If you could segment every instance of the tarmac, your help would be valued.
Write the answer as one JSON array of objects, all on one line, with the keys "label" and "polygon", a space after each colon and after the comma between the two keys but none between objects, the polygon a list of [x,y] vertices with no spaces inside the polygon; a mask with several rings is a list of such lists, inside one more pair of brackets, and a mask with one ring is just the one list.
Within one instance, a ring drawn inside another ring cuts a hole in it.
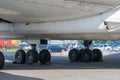
[{"label": "tarmac", "polygon": [[39,64],[37,65],[19,64],[12,64],[12,63],[14,60],[14,53],[8,52],[6,53],[4,53],[6,60],[5,66],[4,66],[3,70],[0,70],[0,80],[120,80],[120,52],[104,52],[104,55],[103,62],[89,62],[91,63],[85,62],[79,62],[81,61],[75,62],[71,62],[69,61],[67,53],[51,53],[52,55],[52,64],[48,65],[43,65]]}]

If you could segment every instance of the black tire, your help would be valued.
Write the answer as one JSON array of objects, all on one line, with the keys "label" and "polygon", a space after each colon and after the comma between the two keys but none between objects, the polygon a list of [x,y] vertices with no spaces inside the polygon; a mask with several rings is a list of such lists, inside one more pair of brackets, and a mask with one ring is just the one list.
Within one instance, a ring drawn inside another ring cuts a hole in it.
[{"label": "black tire", "polygon": [[72,49],[71,51],[70,49],[69,56],[68,54],[69,59],[71,62],[75,62],[79,60],[79,51],[76,49]]},{"label": "black tire", "polygon": [[92,51],[94,56],[93,61],[97,62],[101,60],[102,60],[103,56],[102,57],[102,52],[98,49],[93,49],[93,51]]},{"label": "black tire", "polygon": [[80,49],[79,52],[79,60],[82,61],[82,59],[83,53],[85,49]]},{"label": "black tire", "polygon": [[51,61],[51,56],[50,52],[46,49],[42,49],[44,50],[41,50],[38,56],[40,63],[43,64],[50,63]]},{"label": "black tire", "polygon": [[15,62],[18,64],[24,64],[26,59],[25,60],[26,55],[24,50],[18,50],[15,54]]},{"label": "black tire", "polygon": [[82,54],[81,60],[85,62],[91,62],[93,59],[93,55],[91,50],[89,49],[85,49]]},{"label": "black tire", "polygon": [[5,61],[5,60],[4,56],[2,52],[0,52],[0,69],[2,69],[4,65]]},{"label": "black tire", "polygon": [[32,49],[33,50],[29,50],[26,55],[26,60],[27,64],[31,64],[30,65],[34,63],[37,63],[38,61],[38,52],[36,50]]}]

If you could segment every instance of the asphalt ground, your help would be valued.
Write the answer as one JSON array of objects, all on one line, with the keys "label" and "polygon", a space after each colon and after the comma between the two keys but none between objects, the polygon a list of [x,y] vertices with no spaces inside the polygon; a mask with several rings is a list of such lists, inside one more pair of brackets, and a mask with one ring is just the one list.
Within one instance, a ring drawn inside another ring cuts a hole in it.
[{"label": "asphalt ground", "polygon": [[103,62],[89,62],[91,63],[85,62],[70,62],[67,56],[68,56],[67,53],[51,53],[52,55],[52,64],[48,65],[43,65],[39,64],[37,65],[19,64],[12,64],[12,63],[14,60],[14,53],[8,52],[6,53],[4,53],[6,60],[5,66],[4,66],[3,70],[0,71],[0,80],[120,80],[120,52],[104,52],[104,55]]}]

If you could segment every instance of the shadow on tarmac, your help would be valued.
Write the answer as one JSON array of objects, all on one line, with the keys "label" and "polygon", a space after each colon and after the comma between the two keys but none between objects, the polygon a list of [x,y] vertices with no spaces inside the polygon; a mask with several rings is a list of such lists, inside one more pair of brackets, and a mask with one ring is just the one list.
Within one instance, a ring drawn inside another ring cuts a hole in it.
[{"label": "shadow on tarmac", "polygon": [[81,61],[75,62],[70,62],[67,56],[52,56],[52,64],[50,65],[39,65],[41,64],[36,65],[20,64],[13,64],[10,62],[6,62],[6,65],[4,66],[4,70],[43,70],[58,69],[120,69],[120,53],[115,53],[108,55],[104,56],[103,61],[104,62],[79,62]]},{"label": "shadow on tarmac", "polygon": [[31,77],[21,76],[10,74],[2,72],[0,72],[0,80],[42,80],[44,79],[35,78]]}]

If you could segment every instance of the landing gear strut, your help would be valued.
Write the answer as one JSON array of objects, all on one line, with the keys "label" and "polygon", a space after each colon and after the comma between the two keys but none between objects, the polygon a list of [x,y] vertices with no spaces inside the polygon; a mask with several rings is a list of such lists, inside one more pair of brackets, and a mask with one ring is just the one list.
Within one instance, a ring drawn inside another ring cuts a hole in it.
[{"label": "landing gear strut", "polygon": [[92,41],[88,40],[84,40],[84,43],[83,43],[85,47],[85,48],[79,50],[75,49],[70,50],[69,55],[70,62],[71,61],[75,61],[73,62],[80,60],[80,61],[89,62],[95,61],[96,62],[100,62],[98,61],[102,60],[102,53],[99,49],[95,49],[91,50],[89,49],[89,45],[93,44],[92,43]]}]

